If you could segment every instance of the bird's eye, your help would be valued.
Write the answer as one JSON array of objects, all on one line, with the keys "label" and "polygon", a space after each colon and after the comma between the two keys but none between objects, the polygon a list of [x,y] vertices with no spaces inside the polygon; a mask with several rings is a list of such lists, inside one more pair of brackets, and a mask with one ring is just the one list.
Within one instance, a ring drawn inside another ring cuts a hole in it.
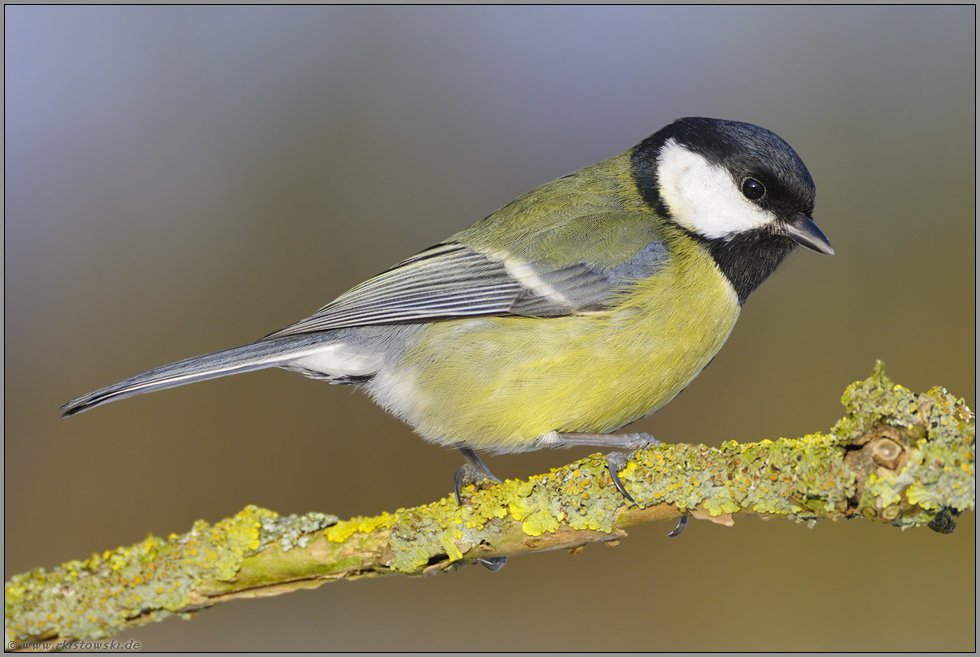
[{"label": "bird's eye", "polygon": [[750,200],[756,201],[762,198],[766,192],[765,186],[757,180],[748,176],[741,181],[741,190],[744,196]]}]

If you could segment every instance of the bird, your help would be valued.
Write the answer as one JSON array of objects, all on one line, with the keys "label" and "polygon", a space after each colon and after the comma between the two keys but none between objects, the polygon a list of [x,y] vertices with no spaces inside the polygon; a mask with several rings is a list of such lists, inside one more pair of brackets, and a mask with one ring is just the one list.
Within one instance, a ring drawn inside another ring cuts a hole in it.
[{"label": "bird", "polygon": [[[699,117],[679,118],[624,152],[535,188],[468,228],[345,292],[310,316],[249,344],[151,369],[72,400],[62,406],[63,416],[75,415],[109,401],[242,372],[277,366],[338,385],[355,385],[430,442],[459,448],[466,462],[453,481],[458,502],[463,477],[494,479],[477,452],[514,453],[549,447],[585,445],[631,451],[658,442],[646,434],[611,433],[660,409],[696,378],[725,343],[749,295],[798,247],[833,256],[833,246],[814,222],[815,184],[799,155],[778,135],[750,123]],[[609,457],[612,479],[626,499],[633,501],[616,475],[625,460]],[[504,561],[484,563],[493,570]]]}]

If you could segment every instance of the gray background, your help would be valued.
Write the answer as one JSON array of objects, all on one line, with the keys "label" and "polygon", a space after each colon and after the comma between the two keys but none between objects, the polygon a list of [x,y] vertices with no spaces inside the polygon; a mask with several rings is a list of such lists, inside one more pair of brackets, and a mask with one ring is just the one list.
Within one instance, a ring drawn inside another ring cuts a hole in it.
[{"label": "gray background", "polygon": [[[757,122],[785,138],[800,153],[818,183],[817,221],[838,250],[834,258],[799,252],[750,299],[732,336],[711,367],[664,411],[630,427],[672,442],[752,441],[828,429],[840,415],[839,394],[882,358],[894,380],[918,392],[941,383],[975,409],[975,15],[973,7],[779,8],[5,8],[5,576],[188,528],[198,517],[217,522],[251,502],[285,513],[321,510],[345,517],[425,503],[448,493],[459,454],[427,444],[350,388],[334,388],[282,371],[264,371],[128,400],[64,421],[56,410],[66,400],[154,365],[252,341],[306,315],[355,284],[476,221],[522,192],[626,149],[678,116],[701,115]],[[175,620],[125,633],[149,649],[654,650],[975,650],[975,518],[969,512],[951,537],[854,521],[806,526],[745,518],[729,529],[695,521],[677,541],[665,538],[667,523],[637,527],[621,545],[524,557],[495,574],[476,567],[432,578],[345,582],[277,598],[227,604],[185,622]],[[487,459],[499,477],[527,476],[589,453],[580,449]]]}]

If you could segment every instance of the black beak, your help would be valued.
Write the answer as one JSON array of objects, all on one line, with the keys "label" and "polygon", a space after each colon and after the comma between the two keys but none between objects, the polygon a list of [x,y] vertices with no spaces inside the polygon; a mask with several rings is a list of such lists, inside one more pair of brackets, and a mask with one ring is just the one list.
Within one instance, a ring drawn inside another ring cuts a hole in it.
[{"label": "black beak", "polygon": [[797,215],[790,222],[783,224],[783,233],[788,237],[807,249],[827,255],[834,255],[834,250],[826,236],[816,225],[811,218],[801,215]]}]

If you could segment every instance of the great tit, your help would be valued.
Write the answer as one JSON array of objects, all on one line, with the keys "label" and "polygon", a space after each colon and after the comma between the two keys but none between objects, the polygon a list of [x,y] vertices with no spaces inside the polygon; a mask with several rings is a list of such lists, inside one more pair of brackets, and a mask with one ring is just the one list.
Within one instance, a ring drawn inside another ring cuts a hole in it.
[{"label": "great tit", "polygon": [[[610,433],[661,408],[699,374],[724,344],[747,298],[797,246],[832,256],[831,243],[811,219],[816,189],[807,168],[791,147],[774,133],[746,122],[683,117],[618,156],[584,168],[528,192],[472,226],[346,292],[309,317],[250,344],[149,370],[68,402],[61,408],[68,417],[108,401],[212,378],[278,366],[335,384],[355,384],[428,441],[459,448],[469,464],[491,477],[474,450],[504,453],[578,444],[634,449],[653,440],[642,434],[615,435]],[[610,461],[614,483],[626,494]]]}]

